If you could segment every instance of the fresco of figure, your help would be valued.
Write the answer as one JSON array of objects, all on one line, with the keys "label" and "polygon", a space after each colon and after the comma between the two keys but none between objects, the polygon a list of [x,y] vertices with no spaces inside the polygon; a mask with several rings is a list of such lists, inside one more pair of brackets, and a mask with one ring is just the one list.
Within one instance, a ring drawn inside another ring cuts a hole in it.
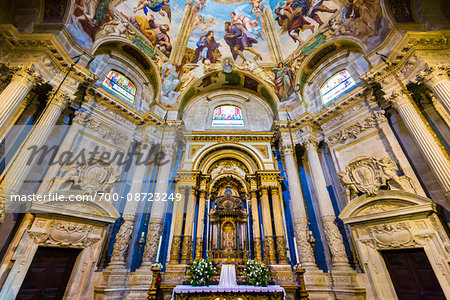
[{"label": "fresco of figure", "polygon": [[313,34],[314,32],[314,26],[305,19],[302,13],[302,8],[295,9],[289,4],[287,2],[285,6],[279,7],[275,9],[275,13],[277,17],[275,18],[281,28],[282,33],[288,32],[289,36],[296,42],[298,41],[300,46],[303,42],[303,41],[300,37],[299,33],[305,30],[310,29]]},{"label": "fresco of figure", "polygon": [[285,66],[283,62],[280,62],[276,68],[271,68],[275,75],[274,79],[275,91],[282,105],[283,106],[278,108],[287,108],[287,106],[292,106],[299,103],[300,99],[298,95],[298,89],[294,88],[293,72],[289,68]]},{"label": "fresco of figure", "polygon": [[136,7],[133,8],[133,12],[135,13],[140,10],[143,10],[146,15],[148,14],[149,10],[153,11],[154,12],[158,12],[162,16],[167,15],[170,21],[171,19],[171,9],[169,5],[168,4],[170,0],[139,0]]},{"label": "fresco of figure", "polygon": [[238,26],[233,24],[228,20],[225,24],[225,29],[226,33],[224,38],[229,47],[233,57],[236,60],[239,55],[245,63],[246,59],[242,51],[246,50],[254,54],[255,54],[255,58],[262,60],[261,55],[252,48],[252,44],[256,44],[257,40],[246,35],[243,30],[238,27]]},{"label": "fresco of figure", "polygon": [[76,0],[74,4],[74,9],[72,17],[73,25],[68,26],[68,29],[72,36],[76,38],[77,42],[83,47],[88,48],[95,39],[96,34],[100,29],[102,25],[114,19],[114,15],[111,8],[108,0]]},{"label": "fresco of figure", "polygon": [[206,6],[208,5],[208,0],[187,0],[186,3],[186,5],[190,5],[194,10],[195,11],[197,12],[201,10]]},{"label": "fresco of figure", "polygon": [[201,36],[199,40],[196,44],[197,48],[195,52],[196,62],[197,63],[200,61],[205,62],[203,61],[208,60],[212,63],[216,63],[217,58],[218,54],[218,49],[220,46],[220,44],[216,42],[214,36],[214,32],[212,31],[208,31],[205,35]]},{"label": "fresco of figure", "polygon": [[345,24],[345,28],[361,39],[368,38],[378,35],[380,28],[381,30],[382,10],[379,0],[341,0],[341,2],[344,6],[342,13],[342,18]]},{"label": "fresco of figure", "polygon": [[259,0],[248,0],[249,4],[254,6],[252,7],[251,13],[255,15],[257,21],[258,17],[263,15],[263,12],[260,3],[263,1]]},{"label": "fresco of figure", "polygon": [[198,14],[197,19],[194,23],[192,30],[193,31],[197,29],[198,28],[202,27],[201,32],[205,31],[207,29],[212,26],[216,24],[216,20],[214,18],[210,18],[206,19],[206,18]]},{"label": "fresco of figure", "polygon": [[244,14],[237,15],[236,12],[232,11],[231,14],[232,22],[231,20],[232,25],[237,25],[243,28],[249,32],[260,38],[262,40],[264,39],[262,35],[262,29],[257,20],[253,20]]},{"label": "fresco of figure", "polygon": [[170,28],[168,24],[157,24],[152,14],[149,19],[143,16],[125,16],[131,24],[139,30],[151,41],[152,45],[158,47],[164,54],[169,55],[172,49],[170,38],[168,34]]},{"label": "fresco of figure", "polygon": [[163,81],[161,95],[161,101],[164,105],[171,106],[177,103],[177,98],[180,93],[176,91],[176,90],[180,83],[183,79],[183,75],[179,79],[178,73],[170,62],[166,61],[168,62],[163,63],[161,73]]}]

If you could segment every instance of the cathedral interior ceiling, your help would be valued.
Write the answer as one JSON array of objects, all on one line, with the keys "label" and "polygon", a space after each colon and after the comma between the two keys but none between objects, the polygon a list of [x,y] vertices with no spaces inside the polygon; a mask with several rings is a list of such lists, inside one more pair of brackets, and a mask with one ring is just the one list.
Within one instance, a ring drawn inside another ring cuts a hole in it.
[{"label": "cathedral interior ceiling", "polygon": [[[283,102],[288,102],[281,108],[290,109],[301,104],[299,99],[283,98],[273,80],[280,62],[288,69],[295,83],[301,86],[314,69],[331,55],[344,49],[350,49],[368,54],[376,50],[385,40],[392,28],[392,11],[388,15],[386,6],[383,0],[346,1],[270,0],[259,1],[225,0],[168,0],[82,1],[76,0],[66,12],[62,7],[60,14],[67,15],[65,27],[75,43],[90,55],[98,55],[104,47],[120,49],[148,73],[150,83],[155,84],[161,79],[162,91],[156,95],[154,103],[166,110],[183,108],[190,99],[205,92],[216,89],[243,88],[264,98],[274,110]],[[246,37],[238,43],[232,34],[243,33]],[[56,12],[48,12],[49,18],[58,19]],[[407,18],[415,18],[410,8]],[[153,72],[154,65],[158,69]]]}]

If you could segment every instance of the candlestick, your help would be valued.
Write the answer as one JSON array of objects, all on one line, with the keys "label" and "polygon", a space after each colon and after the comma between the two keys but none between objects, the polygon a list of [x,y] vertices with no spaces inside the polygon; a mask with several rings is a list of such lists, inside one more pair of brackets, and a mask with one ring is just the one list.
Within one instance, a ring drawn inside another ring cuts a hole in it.
[{"label": "candlestick", "polygon": [[159,241],[158,249],[156,258],[156,262],[159,262],[159,258],[162,242],[162,236],[161,234]]},{"label": "candlestick", "polygon": [[293,238],[294,244],[294,248],[296,257],[296,261],[298,265],[299,263],[299,258],[297,246],[296,239],[295,235]]}]

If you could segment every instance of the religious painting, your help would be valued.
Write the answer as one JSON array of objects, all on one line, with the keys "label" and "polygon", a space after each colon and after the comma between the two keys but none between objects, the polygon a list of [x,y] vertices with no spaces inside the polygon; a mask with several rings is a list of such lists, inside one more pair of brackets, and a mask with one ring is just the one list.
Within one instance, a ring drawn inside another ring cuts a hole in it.
[{"label": "religious painting", "polygon": [[261,24],[259,12],[246,2],[236,4],[228,5],[211,1],[204,9],[197,14],[187,47],[195,51],[195,56],[191,63],[203,63],[207,60],[210,63],[219,63],[225,58],[232,58],[236,63],[240,63],[250,60],[260,62],[270,62],[271,56]]},{"label": "religious painting", "polygon": [[[175,41],[181,21],[186,3],[180,0],[125,0],[114,8],[110,0],[76,0],[73,9],[72,20],[67,26],[68,31],[76,42],[78,44],[86,50],[89,50],[94,42],[100,38],[107,37],[115,34],[129,39],[146,53],[152,56],[154,52],[148,50],[149,45],[151,49],[158,49],[167,56],[169,56]],[[192,4],[200,11],[203,6],[202,2]]]},{"label": "religious painting", "polygon": [[316,34],[320,32],[319,28],[324,26],[333,15],[337,13],[340,6],[331,1],[318,0],[314,1],[306,0],[270,0],[270,5],[276,22],[281,33],[280,40],[281,44],[283,45],[282,50],[283,57],[286,58],[296,49],[303,46]]},{"label": "religious painting", "polygon": [[332,1],[318,0],[270,0],[270,4],[276,23],[281,34],[280,41],[282,45],[282,54],[285,59],[301,50],[304,55],[308,55],[316,49],[328,39],[341,36],[351,36],[359,38],[364,45],[370,50],[377,46],[387,34],[389,30],[383,17],[382,9],[380,4],[380,0],[339,0],[339,4]]},{"label": "religious painting", "polygon": [[240,108],[236,106],[232,105],[224,105],[217,107],[214,111],[213,119],[212,122],[212,126],[242,126],[244,125],[242,116],[242,112]]},{"label": "religious painting", "polygon": [[322,99],[323,104],[325,105],[335,99],[347,92],[356,87],[356,83],[347,70],[341,70],[335,74],[330,77],[320,88],[320,92]]},{"label": "religious painting", "polygon": [[104,80],[102,86],[106,88],[125,100],[131,103],[134,103],[135,96],[136,92],[136,88],[134,84],[124,75],[116,71],[112,70]]}]

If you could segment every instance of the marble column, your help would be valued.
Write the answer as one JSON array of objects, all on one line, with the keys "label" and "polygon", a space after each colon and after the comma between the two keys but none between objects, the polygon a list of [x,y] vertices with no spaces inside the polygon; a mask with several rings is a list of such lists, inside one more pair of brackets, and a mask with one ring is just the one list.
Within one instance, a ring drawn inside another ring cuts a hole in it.
[{"label": "marble column", "polygon": [[346,252],[342,236],[336,224],[336,217],[328,191],[320,160],[317,151],[318,142],[314,137],[309,137],[302,140],[306,149],[312,176],[312,180],[314,188],[316,199],[319,209],[325,237],[330,251],[333,271],[338,271],[340,270],[347,271],[351,269]]},{"label": "marble column", "polygon": [[299,261],[304,269],[309,272],[314,271],[319,271],[315,261],[314,251],[312,246],[308,240],[308,234],[309,230],[308,225],[308,221],[305,204],[303,198],[303,194],[296,162],[295,162],[293,150],[291,146],[285,144],[282,149],[283,153],[287,178],[290,197],[290,205],[294,228],[297,250],[299,257]]},{"label": "marble column", "polygon": [[46,107],[22,146],[13,161],[10,163],[5,171],[5,176],[2,183],[7,194],[14,193],[18,193],[30,171],[38,159],[36,157],[30,165],[28,162],[33,152],[29,148],[33,149],[36,146],[38,150],[44,144],[53,130],[55,125],[61,114],[69,102],[70,99],[66,93],[60,91],[51,101]]},{"label": "marble column", "polygon": [[[139,201],[133,196],[131,201],[127,201],[122,216],[123,221],[115,238],[115,241],[111,258],[108,268],[121,268],[125,267],[125,263],[131,239],[133,235],[133,230],[135,221],[135,217],[137,212]],[[147,167],[146,163],[136,166],[134,172],[129,193],[133,195],[141,192],[143,183],[143,178],[145,178]],[[142,149],[138,150],[142,152]]]},{"label": "marble column", "polygon": [[123,221],[116,235],[111,256],[110,262],[107,268],[124,268],[125,266],[126,257],[132,235],[133,235],[133,230],[135,219],[135,213],[124,213],[122,216]]},{"label": "marble column", "polygon": [[10,118],[33,87],[34,83],[38,80],[38,76],[32,72],[30,68],[21,68],[12,78],[8,86],[4,89],[0,95],[0,131],[2,131]]},{"label": "marble column", "polygon": [[269,200],[269,192],[267,187],[263,187],[261,190],[261,195],[262,217],[263,222],[264,242],[264,252],[265,260],[270,264],[276,264],[275,248],[273,236],[272,223]]},{"label": "marble column", "polygon": [[274,222],[276,241],[276,246],[278,258],[278,264],[287,264],[287,258],[286,245],[284,229],[283,221],[283,217],[281,209],[281,203],[280,205],[281,198],[279,194],[279,186],[271,188],[271,192]]},{"label": "marble column", "polygon": [[182,228],[183,223],[184,207],[185,203],[186,193],[185,187],[178,187],[177,192],[181,194],[181,200],[174,202],[172,221],[172,233],[173,233],[171,245],[170,260],[170,264],[178,264],[180,259]]},{"label": "marble column", "polygon": [[424,79],[424,83],[431,89],[433,93],[442,105],[448,114],[450,114],[450,80],[448,76],[448,67],[430,67],[420,76]]},{"label": "marble column", "polygon": [[259,214],[258,205],[257,194],[255,190],[251,192],[251,211],[253,223],[253,227],[254,249],[254,256],[255,260],[262,262],[262,253],[261,236],[260,227]]},{"label": "marble column", "polygon": [[193,224],[195,213],[196,196],[196,192],[195,188],[191,187],[188,200],[186,211],[186,215],[184,235],[182,248],[181,255],[181,263],[188,263],[192,262],[192,250],[193,246],[192,244]]},{"label": "marble column", "polygon": [[445,193],[447,201],[450,197],[450,163],[445,151],[438,143],[432,133],[423,120],[411,101],[410,97],[402,91],[397,91],[392,93],[389,99],[398,112],[404,123],[415,141],[423,156],[427,162],[435,177]]},{"label": "marble column", "polygon": [[[154,201],[152,205],[148,227],[145,246],[143,256],[143,262],[141,266],[149,266],[158,259],[157,255],[160,238],[162,234],[166,211],[167,204],[168,201]],[[175,152],[171,144],[163,146],[163,151],[165,155],[163,161],[167,163],[159,167],[159,173],[157,179],[154,195],[158,194],[160,195],[167,194],[169,187],[171,171],[172,171],[172,164]],[[163,196],[158,197],[163,199]],[[165,198],[168,199],[169,195]]]},{"label": "marble column", "polygon": [[195,260],[200,260],[202,257],[203,241],[204,225],[206,198],[206,192],[204,191],[200,191],[199,200],[198,212],[197,225],[196,235],[195,256]]}]

